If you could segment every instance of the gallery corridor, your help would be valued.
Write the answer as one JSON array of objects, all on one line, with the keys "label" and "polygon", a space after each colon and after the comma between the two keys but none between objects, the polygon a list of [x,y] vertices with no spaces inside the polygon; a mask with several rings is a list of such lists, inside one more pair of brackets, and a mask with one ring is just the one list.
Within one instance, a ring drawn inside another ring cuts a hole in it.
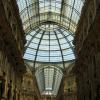
[{"label": "gallery corridor", "polygon": [[0,0],[0,100],[100,100],[100,0]]}]

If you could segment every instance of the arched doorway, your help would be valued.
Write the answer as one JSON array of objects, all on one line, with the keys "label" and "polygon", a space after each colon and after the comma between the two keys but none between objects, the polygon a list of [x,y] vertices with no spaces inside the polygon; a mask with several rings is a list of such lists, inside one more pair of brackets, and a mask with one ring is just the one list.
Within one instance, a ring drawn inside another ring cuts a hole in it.
[{"label": "arched doorway", "polygon": [[3,73],[3,76],[0,76],[0,100],[3,98],[3,95],[5,91],[5,73]]}]

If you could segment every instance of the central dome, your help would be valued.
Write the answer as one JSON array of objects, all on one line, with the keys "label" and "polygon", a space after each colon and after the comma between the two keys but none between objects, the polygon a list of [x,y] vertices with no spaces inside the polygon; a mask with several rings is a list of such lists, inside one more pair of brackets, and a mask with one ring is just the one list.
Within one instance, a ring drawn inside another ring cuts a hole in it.
[{"label": "central dome", "polygon": [[74,57],[73,48],[73,43],[72,45],[73,38],[73,34],[68,30],[67,30],[64,28],[60,26],[53,24],[46,24],[46,23],[38,27],[33,30],[26,36],[27,42],[26,46],[25,47],[25,53],[24,58],[28,60],[40,62],[62,62],[72,60],[76,57]]}]

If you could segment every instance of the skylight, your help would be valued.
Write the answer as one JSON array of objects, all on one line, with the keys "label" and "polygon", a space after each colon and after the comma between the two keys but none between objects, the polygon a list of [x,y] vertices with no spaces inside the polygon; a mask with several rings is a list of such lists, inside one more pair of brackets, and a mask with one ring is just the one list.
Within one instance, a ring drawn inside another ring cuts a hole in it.
[{"label": "skylight", "polygon": [[17,0],[17,1],[19,8],[20,14],[22,21],[24,29],[26,33],[29,33],[30,29],[31,30],[36,26],[38,26],[44,22],[51,21],[56,23],[67,28],[68,29],[72,32],[74,33],[77,27],[77,25],[80,15],[82,7],[84,3],[84,0]]},{"label": "skylight", "polygon": [[[61,71],[54,66],[50,65],[46,65],[48,66],[44,66],[43,69],[39,70],[36,71],[36,76],[38,83],[39,88],[43,96],[44,95],[57,95],[57,94],[60,84],[63,74],[62,71]],[[41,79],[42,77],[42,81]],[[42,86],[44,87],[41,87]]]},{"label": "skylight", "polygon": [[[25,52],[24,57],[25,61],[27,60],[31,62],[32,67],[36,69],[36,74],[35,72],[39,88],[41,93],[47,95],[53,95],[51,94],[57,95],[58,90],[60,85],[61,80],[63,75],[59,66],[57,70],[55,67],[56,66],[50,67],[49,64],[58,63],[62,64],[61,67],[63,70],[65,69],[67,64],[64,63],[75,59],[74,52],[73,40],[74,36],[80,16],[83,5],[85,0],[16,0],[18,4],[20,15],[25,33],[27,42],[25,46]],[[40,69],[37,70],[36,68],[38,67],[41,68],[41,66],[39,67],[37,63],[41,64],[46,63],[48,63],[48,67]]]}]

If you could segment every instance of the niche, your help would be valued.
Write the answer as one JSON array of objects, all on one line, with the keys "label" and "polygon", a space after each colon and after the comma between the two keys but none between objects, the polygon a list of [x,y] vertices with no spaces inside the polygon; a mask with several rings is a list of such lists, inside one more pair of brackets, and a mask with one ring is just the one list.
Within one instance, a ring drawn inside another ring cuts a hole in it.
[{"label": "niche", "polygon": [[100,100],[100,85],[98,85],[96,91],[96,100]]},{"label": "niche", "polygon": [[0,31],[2,29],[1,25],[0,27]]},{"label": "niche", "polygon": [[45,99],[47,100],[51,100],[51,97],[49,96]]},{"label": "niche", "polygon": [[5,91],[5,72],[3,72],[3,76],[0,76],[0,100],[3,98],[3,95]]},{"label": "niche", "polygon": [[12,80],[10,80],[10,82],[8,84],[8,91],[7,96],[7,100],[11,100],[10,99],[12,95]]},{"label": "niche", "polygon": [[13,93],[13,100],[16,100],[16,86],[15,89],[13,91],[14,95]]}]

